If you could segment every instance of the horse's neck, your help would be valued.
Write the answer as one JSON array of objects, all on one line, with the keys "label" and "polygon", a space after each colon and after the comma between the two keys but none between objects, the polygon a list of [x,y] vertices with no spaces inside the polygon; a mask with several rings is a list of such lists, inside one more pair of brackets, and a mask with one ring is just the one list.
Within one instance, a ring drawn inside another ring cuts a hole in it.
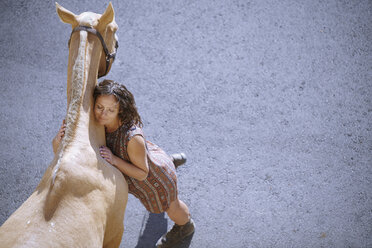
[{"label": "horse's neck", "polygon": [[80,39],[72,43],[69,55],[68,74],[68,90],[67,95],[68,97],[66,121],[66,127],[65,136],[62,142],[62,149],[64,150],[73,145],[85,146],[89,145],[94,147],[105,144],[104,128],[102,126],[98,126],[94,119],[93,103],[93,94],[96,83],[101,51],[100,43],[95,40],[89,41],[87,32],[83,31],[80,31]]}]

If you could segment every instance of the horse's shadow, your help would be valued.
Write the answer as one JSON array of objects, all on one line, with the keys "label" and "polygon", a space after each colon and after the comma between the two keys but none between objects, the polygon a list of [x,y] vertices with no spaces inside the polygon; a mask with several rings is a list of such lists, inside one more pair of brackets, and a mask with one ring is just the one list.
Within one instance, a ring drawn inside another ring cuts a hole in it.
[{"label": "horse's shadow", "polygon": [[[150,213],[149,213],[146,224],[145,224],[144,228],[142,228],[140,236],[137,243],[136,248],[154,248],[157,241],[161,236],[167,232],[168,221],[165,217],[165,213],[158,214]],[[181,244],[178,245],[174,248],[189,248],[190,246],[193,235],[190,235],[190,236],[184,239]],[[144,222],[146,217],[145,215],[144,220]]]}]

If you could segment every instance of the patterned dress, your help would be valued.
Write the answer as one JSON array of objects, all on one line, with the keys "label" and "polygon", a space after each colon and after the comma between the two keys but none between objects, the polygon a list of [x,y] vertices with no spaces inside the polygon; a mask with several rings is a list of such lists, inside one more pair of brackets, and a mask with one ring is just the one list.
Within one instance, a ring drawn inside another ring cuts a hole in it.
[{"label": "patterned dress", "polygon": [[[149,171],[147,178],[143,182],[128,176],[123,173],[127,181],[129,188],[129,192],[139,199],[149,212],[156,213],[161,213],[166,211],[172,201],[176,200],[178,192],[177,191],[177,179],[175,167],[170,156],[166,154],[163,150],[156,145],[146,140],[146,146]],[[126,125],[122,125],[115,131],[110,133],[106,133],[106,139],[107,147],[111,149],[112,153],[129,163],[130,161],[127,151],[128,142],[136,135],[140,135],[145,139],[142,129],[137,126],[131,126],[129,129]]]}]

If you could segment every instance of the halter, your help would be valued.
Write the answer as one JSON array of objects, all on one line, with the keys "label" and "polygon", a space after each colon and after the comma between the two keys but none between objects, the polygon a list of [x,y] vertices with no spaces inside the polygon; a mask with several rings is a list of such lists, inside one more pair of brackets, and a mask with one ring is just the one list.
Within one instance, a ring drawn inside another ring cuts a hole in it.
[{"label": "halter", "polygon": [[71,33],[70,38],[68,42],[68,46],[70,46],[70,44],[71,38],[73,33],[77,31],[86,31],[93,34],[97,36],[101,42],[102,46],[106,56],[106,69],[104,74],[100,75],[98,75],[98,78],[107,75],[109,66],[110,66],[110,61],[112,57],[112,63],[113,63],[115,59],[118,46],[118,41],[116,40],[115,48],[115,52],[111,53],[109,53],[108,49],[102,36],[97,30],[91,27],[87,26],[78,26],[73,29]]}]

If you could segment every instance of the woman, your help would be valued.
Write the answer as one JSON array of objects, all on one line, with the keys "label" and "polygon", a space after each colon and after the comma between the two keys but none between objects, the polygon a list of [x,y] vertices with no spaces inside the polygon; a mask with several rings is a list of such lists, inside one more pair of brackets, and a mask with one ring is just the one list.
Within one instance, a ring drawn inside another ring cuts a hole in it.
[{"label": "woman", "polygon": [[[178,199],[177,184],[177,179],[175,166],[184,163],[186,159],[184,154],[176,154],[172,156],[168,156],[161,148],[150,142],[146,141],[142,129],[143,125],[140,116],[137,111],[134,98],[131,92],[127,90],[125,86],[117,83],[111,80],[104,80],[97,85],[94,92],[94,98],[95,102],[94,111],[95,117],[98,123],[105,126],[107,147],[103,145],[100,149],[101,156],[109,163],[119,169],[124,175],[128,183],[129,188],[129,192],[139,199],[149,212],[156,213],[167,212],[168,215],[175,223],[172,229],[161,237],[157,243],[157,247],[171,247],[194,232],[194,223],[190,216],[189,210],[186,204]],[[65,122],[53,140],[53,150],[56,151],[65,131]]]}]

